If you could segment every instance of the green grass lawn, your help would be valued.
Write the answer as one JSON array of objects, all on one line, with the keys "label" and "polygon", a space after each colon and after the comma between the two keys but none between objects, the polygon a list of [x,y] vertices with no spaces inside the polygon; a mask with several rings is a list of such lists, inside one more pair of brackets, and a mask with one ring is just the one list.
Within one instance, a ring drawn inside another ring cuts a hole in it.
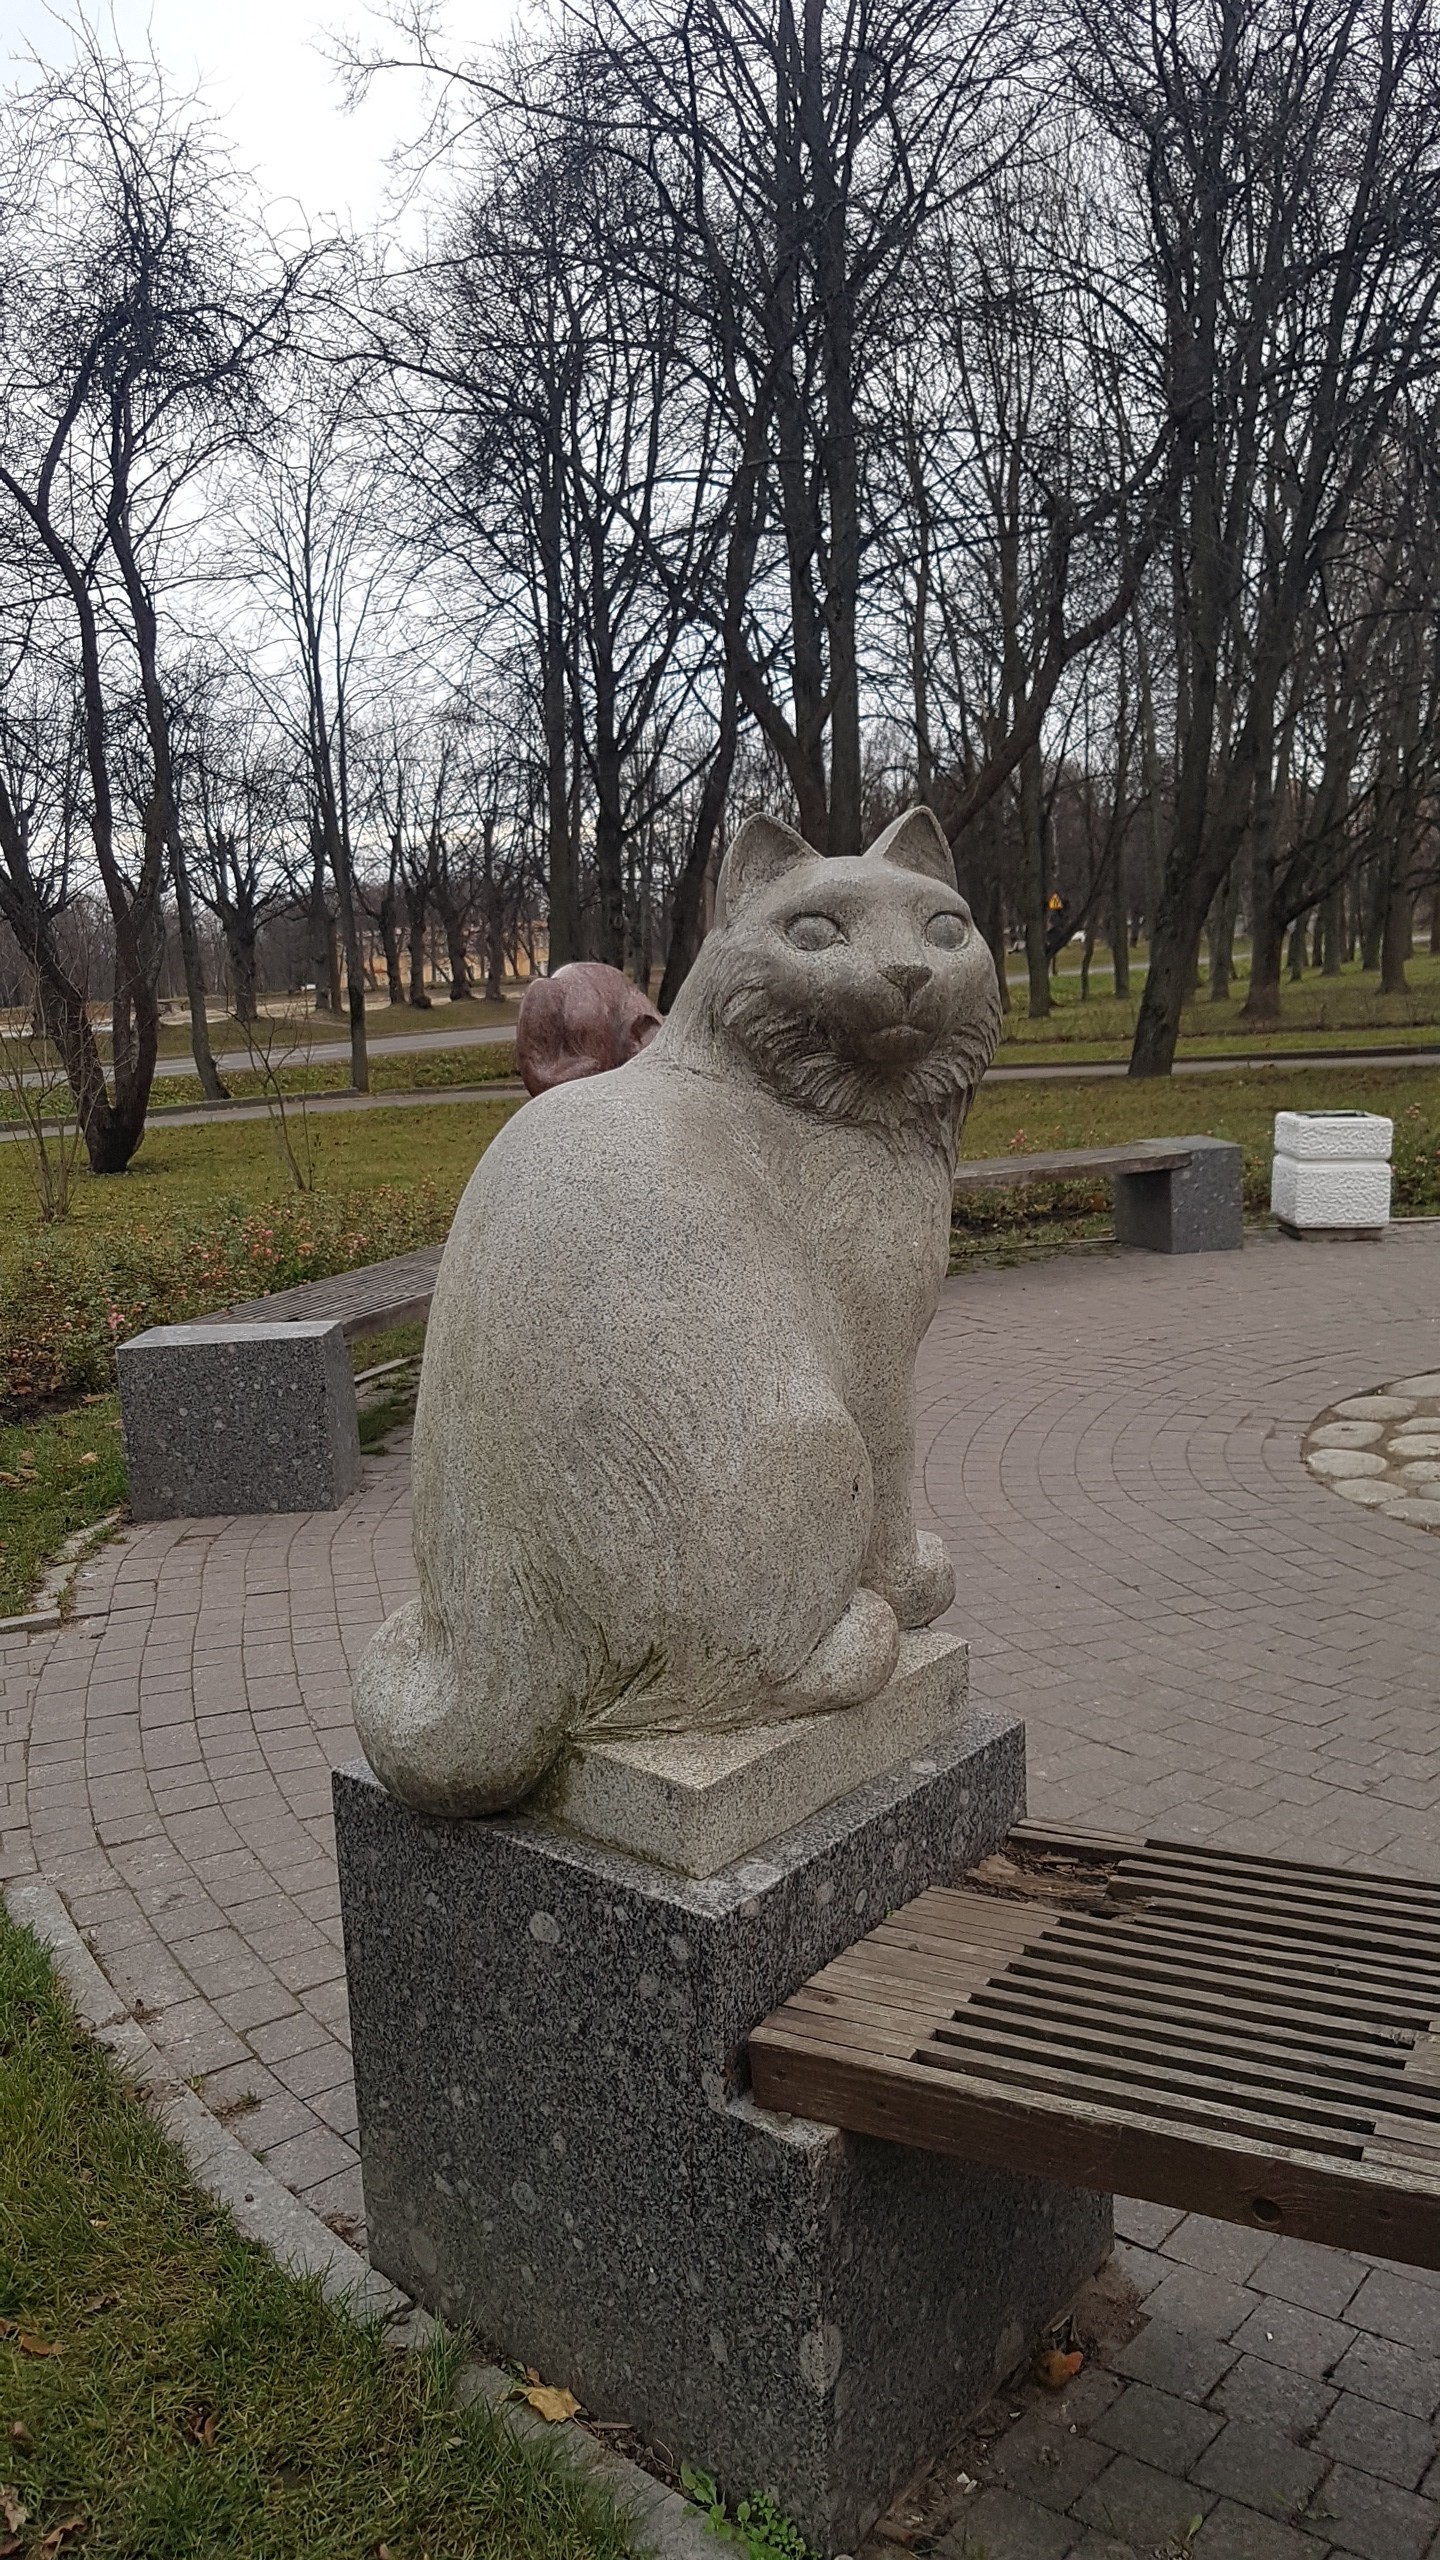
[{"label": "green grass lawn", "polygon": [[[1300,983],[1282,985],[1280,1024],[1272,1031],[1257,1030],[1242,1019],[1247,986],[1242,976],[1226,1004],[1213,1004],[1203,988],[1184,1014],[1178,1055],[1283,1055],[1287,1049],[1440,1046],[1440,956],[1417,950],[1408,964],[1409,990],[1403,995],[1380,997],[1375,974],[1349,963],[1335,979],[1309,973]],[[1001,1051],[1001,1063],[1041,1063],[1059,1047],[1068,1064],[1115,1062],[1128,1056],[1146,973],[1142,954],[1132,962],[1132,994],[1117,1000],[1108,963],[1092,967],[1090,999],[1081,1003],[1079,954],[1068,949],[1051,984],[1054,1011],[1047,1018],[1029,1019],[1024,964],[1011,954],[1007,972],[1012,1000]]]},{"label": "green grass lawn", "polygon": [[[296,1197],[267,1120],[173,1128],[161,1120],[149,1126],[139,1154],[124,1177],[96,1180],[82,1173],[64,1234],[122,1237],[140,1224],[206,1214],[229,1215],[236,1208]],[[469,1173],[495,1132],[520,1104],[512,1099],[328,1116],[311,1124],[321,1193],[362,1192],[428,1180],[457,1200]],[[0,1265],[34,1251],[33,1208],[16,1149],[0,1147]]]},{"label": "green grass lawn", "polygon": [[457,2411],[449,2396],[458,2348],[402,2356],[323,2301],[317,2283],[292,2279],[191,2186],[182,2160],[103,2052],[80,2032],[38,1945],[0,1914],[0,2489],[7,2510],[0,2552],[104,2560],[446,2560],[623,2560],[634,2540],[607,2500],[576,2475],[560,2445],[519,2438],[480,2405]]},{"label": "green grass lawn", "polygon": [[[390,1057],[376,1055],[369,1064],[370,1092],[380,1094],[440,1090],[513,1081],[516,1075],[514,1045],[507,1042]],[[281,1065],[278,1050],[270,1072],[227,1069],[223,1079],[229,1100],[240,1102],[260,1100],[277,1086],[285,1096],[319,1095],[352,1091],[347,1062],[331,1055],[332,1043],[318,1053]],[[171,1075],[157,1080],[151,1092],[151,1116],[161,1122],[168,1111],[199,1107],[204,1099],[198,1077]],[[0,1082],[0,1121],[15,1121],[21,1116],[20,1099],[14,1090]]]},{"label": "green grass lawn", "polygon": [[68,1538],[125,1504],[126,1481],[116,1396],[98,1393],[72,1407],[0,1428],[0,1616],[21,1613],[30,1603],[45,1572]]},{"label": "green grass lawn", "polygon": [[[367,1036],[373,1040],[413,1032],[438,1033],[454,1027],[472,1028],[513,1022],[518,1011],[519,995],[511,991],[497,1006],[477,996],[454,1004],[440,992],[431,1007],[392,1006],[382,998],[368,997],[366,1008]],[[293,1035],[311,1038],[317,1043],[349,1043],[349,1015],[343,1010],[338,1016],[327,1011],[264,1016],[259,1031],[274,1030],[278,1050],[289,1024]],[[174,1011],[161,1025],[159,1044],[161,1057],[178,1057],[192,1054],[188,1015]],[[238,1053],[247,1047],[244,1028],[231,1017],[211,1017],[208,1030],[214,1055]],[[102,1053],[109,1057],[109,1030],[99,1034]]]},{"label": "green grass lawn", "polygon": [[[193,1295],[172,1307],[167,1290],[189,1290],[213,1260],[212,1308],[305,1276],[285,1266],[273,1275],[234,1261],[235,1239],[294,1238],[313,1227],[328,1247],[316,1269],[332,1269],[440,1239],[476,1160],[519,1103],[509,1100],[333,1118],[314,1127],[321,1187],[312,1201],[294,1193],[265,1122],[151,1130],[130,1173],[114,1181],[80,1177],[72,1216],[62,1228],[38,1234],[14,1148],[0,1148],[0,1356],[10,1371],[12,1420],[0,1424],[0,1616],[27,1608],[46,1569],[68,1536],[124,1503],[125,1482],[105,1308],[108,1297],[136,1311],[117,1326],[115,1337],[204,1304]],[[362,1419],[362,1441],[372,1446],[406,1416],[414,1376],[394,1381]],[[415,1349],[408,1337],[366,1337],[351,1348],[360,1369]],[[81,1347],[79,1358],[56,1351],[48,1370],[40,1356],[66,1334]]]}]

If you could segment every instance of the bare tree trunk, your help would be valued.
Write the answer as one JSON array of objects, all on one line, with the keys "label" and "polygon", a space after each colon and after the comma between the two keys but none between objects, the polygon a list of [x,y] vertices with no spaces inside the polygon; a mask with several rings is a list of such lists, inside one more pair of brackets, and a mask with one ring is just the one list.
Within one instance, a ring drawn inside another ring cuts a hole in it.
[{"label": "bare tree trunk", "polygon": [[203,972],[187,865],[177,843],[172,843],[172,879],[176,898],[177,920],[190,1018],[192,1051],[204,1099],[213,1103],[228,1099],[228,1090],[221,1081],[210,1044]]},{"label": "bare tree trunk", "polygon": [[1110,890],[1110,913],[1108,937],[1111,949],[1114,992],[1117,998],[1128,998],[1131,991],[1130,970],[1129,903],[1125,834],[1123,827],[1116,843]]},{"label": "bare tree trunk", "polygon": [[1344,884],[1337,882],[1329,892],[1320,909],[1321,961],[1322,974],[1326,977],[1338,977],[1342,972]]},{"label": "bare tree trunk", "polygon": [[231,981],[234,1018],[241,1023],[254,1023],[258,1017],[257,954],[257,933],[254,920],[232,910],[223,924]]},{"label": "bare tree trunk", "polygon": [[463,912],[455,901],[447,897],[438,901],[446,944],[451,1002],[470,1001],[474,992],[471,977]]},{"label": "bare tree trunk", "polygon": [[1209,995],[1211,1003],[1222,1004],[1228,1002],[1234,973],[1234,939],[1238,905],[1238,869],[1233,867],[1212,908],[1209,926],[1210,973]]},{"label": "bare tree trunk", "polygon": [[409,966],[409,1003],[413,1009],[431,1009],[431,999],[425,984],[425,944],[428,898],[424,879],[408,883],[406,890]]},{"label": "bare tree trunk", "polygon": [[1018,796],[1028,985],[1028,1012],[1031,1019],[1048,1017],[1052,1009],[1049,959],[1046,948],[1048,882],[1042,788],[1041,752],[1038,745],[1027,750],[1020,763]]},{"label": "bare tree trunk", "polygon": [[404,989],[401,956],[401,942],[396,900],[388,890],[380,906],[379,925],[385,958],[388,1002],[393,1006],[404,1004]]},{"label": "bare tree trunk", "polygon": [[1408,847],[1399,848],[1389,866],[1381,943],[1379,992],[1384,996],[1408,992],[1406,963],[1413,949],[1413,898],[1401,874]]},{"label": "bare tree trunk", "polygon": [[740,713],[739,693],[733,671],[727,663],[722,679],[717,745],[703,787],[690,842],[674,891],[669,945],[658,998],[658,1010],[669,1011],[704,939],[704,892],[706,876],[720,828],[738,746]]}]

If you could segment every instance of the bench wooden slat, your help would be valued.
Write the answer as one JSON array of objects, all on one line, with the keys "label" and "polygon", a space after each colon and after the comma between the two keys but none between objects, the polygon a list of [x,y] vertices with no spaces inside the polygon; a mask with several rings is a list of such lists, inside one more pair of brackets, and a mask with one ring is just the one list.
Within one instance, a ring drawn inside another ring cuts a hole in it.
[{"label": "bench wooden slat", "polygon": [[367,1265],[237,1305],[202,1322],[254,1322],[339,1321],[348,1340],[427,1318],[443,1248],[437,1246]]},{"label": "bench wooden slat", "polygon": [[991,1159],[962,1160],[955,1169],[955,1191],[1008,1188],[1100,1176],[1109,1177],[1179,1170],[1193,1161],[1190,1148],[1157,1139],[1120,1146],[1050,1152],[1018,1153]]},{"label": "bench wooden slat", "polygon": [[[1401,1878],[1378,1914],[1353,1873],[1218,1855],[1201,1848],[1020,1826],[1008,1867],[992,1862],[964,1887],[929,1889],[812,1978],[750,2038],[752,2082],[760,2104],[998,2168],[1024,2171],[1440,2268],[1440,1888]],[[1089,1880],[1071,1908],[1060,1898],[1066,1877]],[[1050,1862],[1027,1899],[1026,1862]]]}]

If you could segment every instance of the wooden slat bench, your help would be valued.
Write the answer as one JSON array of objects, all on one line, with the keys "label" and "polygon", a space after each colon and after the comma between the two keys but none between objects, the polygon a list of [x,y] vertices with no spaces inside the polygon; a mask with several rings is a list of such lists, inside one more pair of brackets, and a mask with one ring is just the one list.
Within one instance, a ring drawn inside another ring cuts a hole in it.
[{"label": "wooden slat bench", "polygon": [[304,1321],[338,1322],[347,1340],[427,1319],[443,1248],[438,1246],[391,1258],[233,1306],[205,1323],[284,1323]]},{"label": "wooden slat bench", "polygon": [[749,2039],[754,2096],[772,2109],[968,2160],[1188,2209],[1268,2230],[1440,2269],[1440,1887],[1176,1843],[1113,1839],[1027,1824],[962,1887],[922,1893],[805,1985]]},{"label": "wooden slat bench", "polygon": [[958,1209],[969,1195],[1101,1178],[1113,1185],[1117,1239],[1124,1245],[1167,1253],[1238,1249],[1243,1242],[1242,1157],[1238,1145],[1204,1136],[1138,1141],[1128,1145],[961,1161],[956,1170],[954,1198]]}]

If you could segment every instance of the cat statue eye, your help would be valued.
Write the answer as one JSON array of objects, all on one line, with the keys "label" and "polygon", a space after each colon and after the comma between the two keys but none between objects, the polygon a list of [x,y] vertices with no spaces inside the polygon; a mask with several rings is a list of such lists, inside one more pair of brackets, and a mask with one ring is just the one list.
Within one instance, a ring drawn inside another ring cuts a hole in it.
[{"label": "cat statue eye", "polygon": [[846,938],[842,929],[833,918],[817,913],[805,913],[792,918],[785,928],[787,939],[797,948],[807,951],[817,951],[833,946]]},{"label": "cat statue eye", "polygon": [[927,928],[926,939],[932,946],[948,950],[957,950],[965,944],[969,937],[969,928],[964,918],[952,911],[944,911],[932,918]]}]

